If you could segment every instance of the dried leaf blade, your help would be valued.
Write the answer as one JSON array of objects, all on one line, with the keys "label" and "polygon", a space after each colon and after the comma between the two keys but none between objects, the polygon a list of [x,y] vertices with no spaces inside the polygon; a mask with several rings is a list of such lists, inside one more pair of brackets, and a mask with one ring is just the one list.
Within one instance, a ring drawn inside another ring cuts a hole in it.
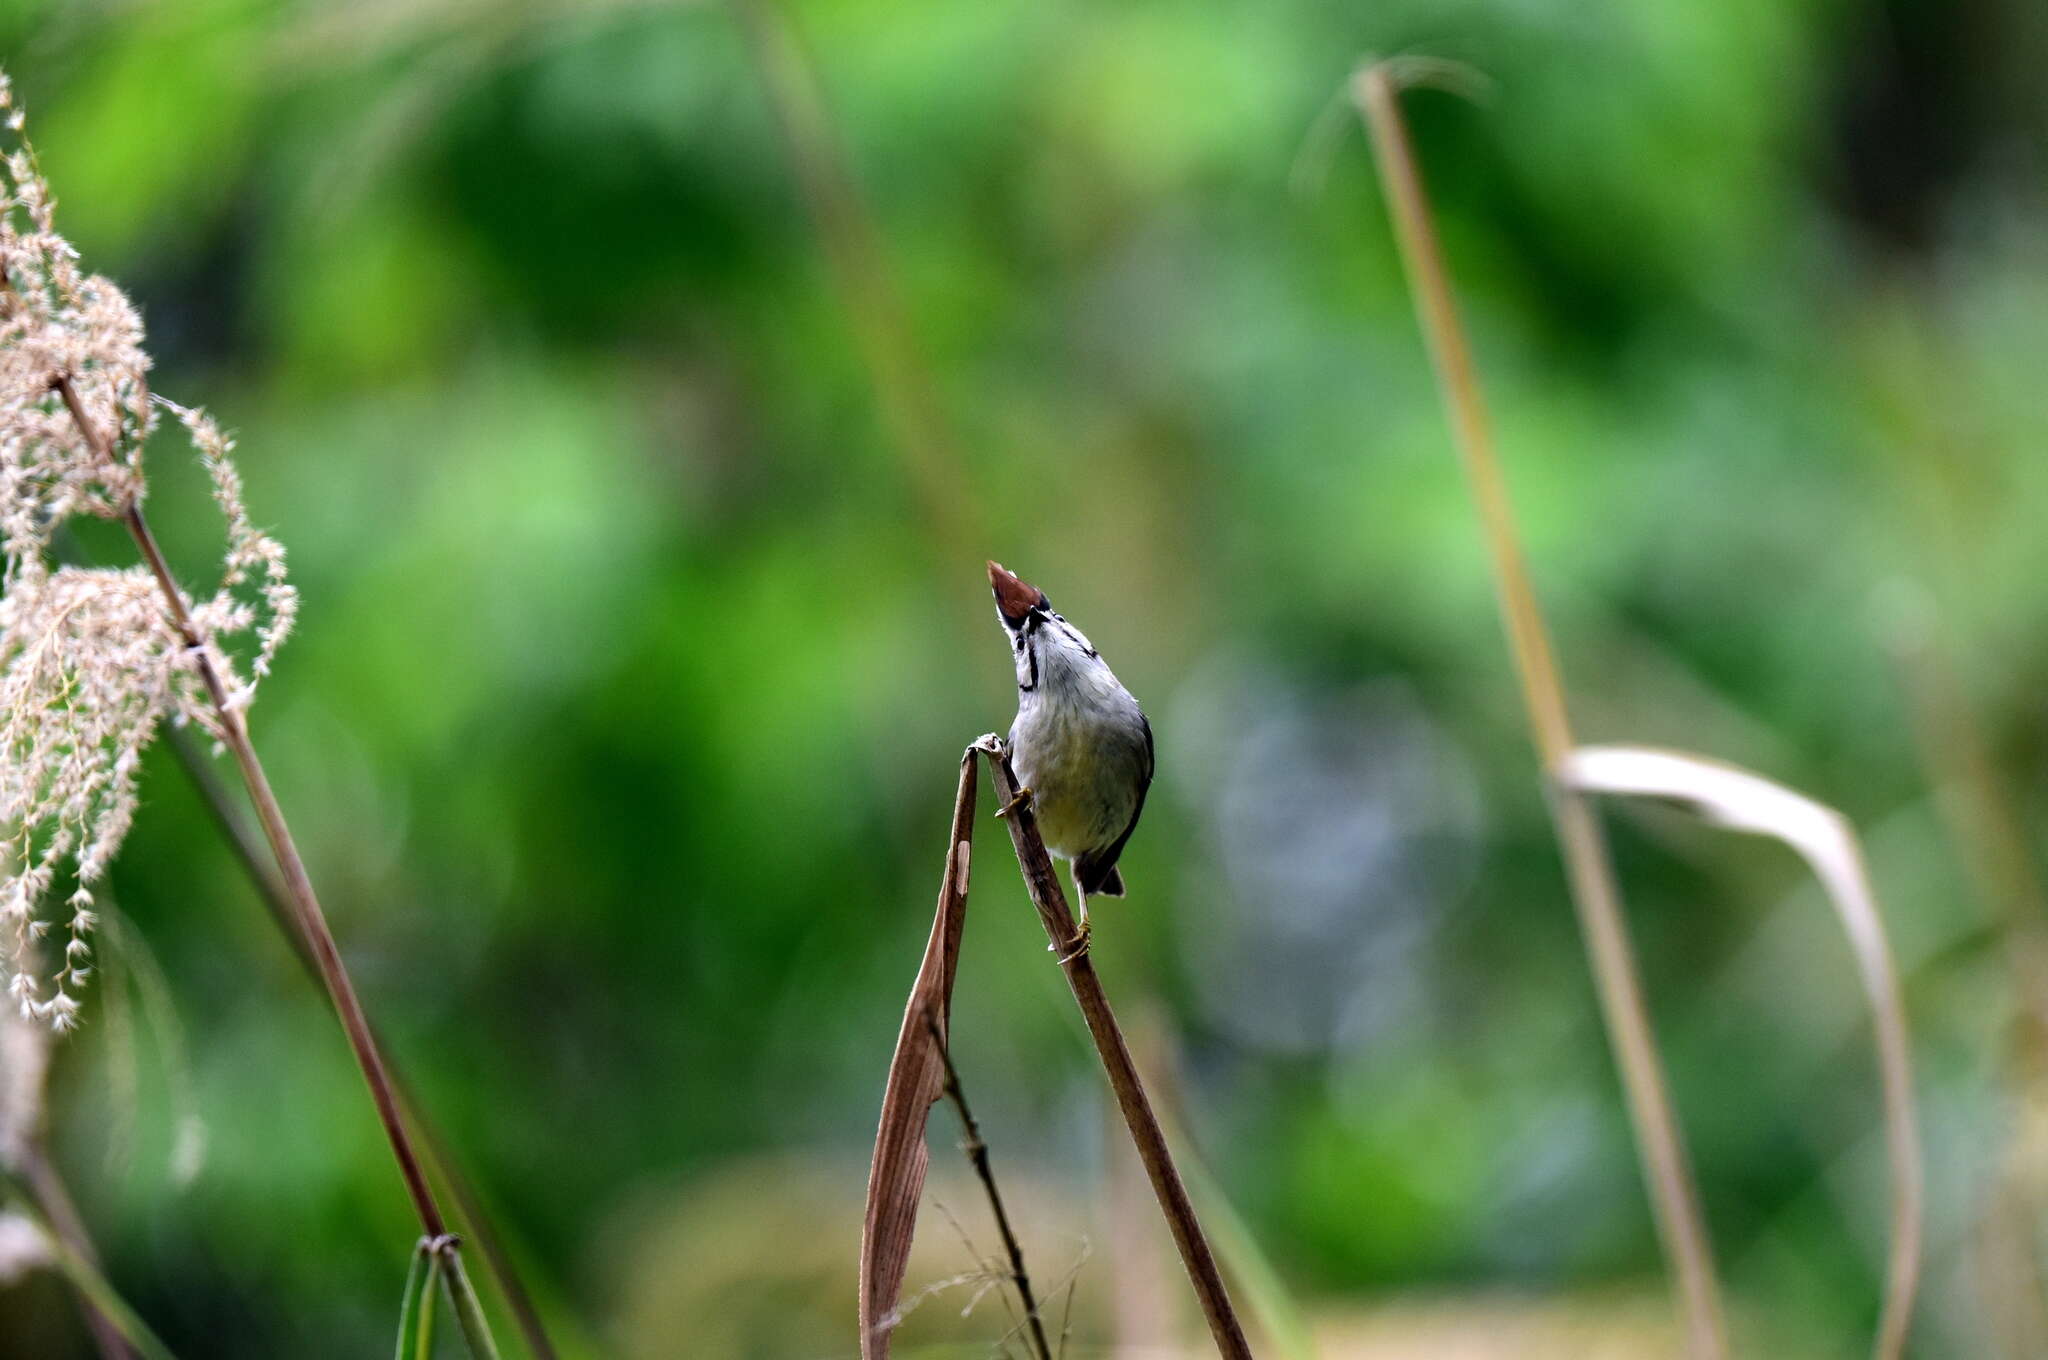
[{"label": "dried leaf blade", "polygon": [[1620,745],[1577,747],[1559,764],[1559,778],[1580,792],[1658,798],[1681,804],[1708,821],[1731,830],[1778,839],[1797,853],[1817,877],[1848,938],[1872,1017],[1882,1091],[1891,1185],[1891,1256],[1874,1354],[1884,1360],[1900,1356],[1909,1330],[1918,1281],[1924,1213],[1921,1149],[1914,1103],[1904,1003],[1883,922],[1858,839],[1848,820],[1836,809],[1740,767],[1672,750]]},{"label": "dried leaf blade", "polygon": [[931,1031],[946,1034],[969,889],[971,844],[976,793],[973,749],[963,757],[935,917],[922,962],[910,992],[886,1082],[870,1173],[859,1263],[859,1312],[862,1360],[886,1360],[929,1162],[925,1133],[930,1110],[944,1090],[944,1065]]}]

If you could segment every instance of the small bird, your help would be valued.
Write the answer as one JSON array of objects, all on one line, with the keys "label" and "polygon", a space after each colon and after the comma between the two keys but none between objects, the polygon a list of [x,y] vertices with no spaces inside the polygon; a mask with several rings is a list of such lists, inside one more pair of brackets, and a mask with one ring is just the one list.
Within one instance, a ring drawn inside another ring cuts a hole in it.
[{"label": "small bird", "polygon": [[1154,770],[1154,735],[1137,701],[1119,681],[1087,638],[1052,608],[1046,594],[991,560],[986,566],[1001,623],[1010,638],[1020,702],[1007,742],[1020,789],[1003,816],[1029,801],[1049,852],[1071,863],[1079,904],[1079,941],[1068,957],[1087,951],[1090,932],[1088,898],[1095,895],[1122,897],[1125,889],[1117,861],[1139,819]]}]

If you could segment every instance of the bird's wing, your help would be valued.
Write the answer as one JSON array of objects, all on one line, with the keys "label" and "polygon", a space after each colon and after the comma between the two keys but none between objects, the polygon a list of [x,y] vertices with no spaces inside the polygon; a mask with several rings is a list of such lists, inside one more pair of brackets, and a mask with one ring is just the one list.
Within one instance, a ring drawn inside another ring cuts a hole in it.
[{"label": "bird's wing", "polygon": [[[1103,887],[1114,871],[1121,853],[1139,821],[1156,766],[1153,734],[1148,720],[1141,714],[1145,751],[1144,771],[1129,821],[1115,841],[1099,852],[1084,856],[1076,864],[1077,875],[1084,890],[1092,895]],[[1117,892],[1104,895],[1122,895]]]}]

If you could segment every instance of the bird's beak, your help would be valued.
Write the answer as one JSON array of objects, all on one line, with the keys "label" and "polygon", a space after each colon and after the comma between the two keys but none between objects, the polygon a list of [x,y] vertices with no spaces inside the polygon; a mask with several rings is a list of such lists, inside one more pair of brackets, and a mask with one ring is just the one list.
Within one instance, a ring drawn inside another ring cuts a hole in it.
[{"label": "bird's beak", "polygon": [[1048,606],[1048,600],[1044,593],[993,561],[988,561],[987,567],[990,584],[1001,614],[1005,622],[1015,629],[1023,624],[1033,608]]}]

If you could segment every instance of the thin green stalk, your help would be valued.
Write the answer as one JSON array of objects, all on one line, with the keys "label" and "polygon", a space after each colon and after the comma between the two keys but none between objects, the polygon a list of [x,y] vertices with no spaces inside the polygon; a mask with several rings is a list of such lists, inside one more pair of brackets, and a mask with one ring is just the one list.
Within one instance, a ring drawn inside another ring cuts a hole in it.
[{"label": "thin green stalk", "polygon": [[[1888,640],[1912,706],[1914,734],[1937,791],[1934,804],[1979,894],[2000,918],[2015,1001],[2002,1052],[2009,1100],[2024,1108],[2048,1088],[2048,900],[2029,845],[2026,826],[1985,733],[1930,617],[1918,628],[1899,620]],[[2035,1228],[2045,1205],[2034,1172],[2045,1150],[2038,1120],[2010,1119],[1995,1173],[1986,1184],[1979,1211],[1990,1268],[2009,1277],[1996,1296],[2005,1325],[2015,1333],[2014,1355],[2048,1335],[2048,1281]]]},{"label": "thin green stalk", "polygon": [[402,1302],[394,1360],[431,1360],[435,1290],[439,1277],[438,1258],[423,1238],[413,1253]]},{"label": "thin green stalk", "polygon": [[1529,578],[1468,343],[1459,322],[1441,246],[1399,103],[1402,66],[1382,62],[1362,69],[1352,79],[1352,94],[1372,141],[1419,323],[1425,335],[1446,412],[1483,527],[1498,602],[1548,792],[1548,802],[1623,1085],[1663,1247],[1676,1270],[1681,1317],[1690,1353],[1701,1360],[1719,1360],[1729,1350],[1719,1288],[1699,1200],[1652,1032],[1602,825],[1585,797],[1558,782],[1559,766],[1575,745],[1549,633]]},{"label": "thin green stalk", "polygon": [[1172,1035],[1160,1008],[1152,1004],[1127,1024],[1138,1068],[1154,1096],[1161,1126],[1181,1169],[1188,1191],[1213,1239],[1221,1261],[1267,1343],[1284,1360],[1315,1360],[1316,1352],[1312,1330],[1277,1268],[1188,1137],[1181,1115],[1184,1107],[1177,1075]]},{"label": "thin green stalk", "polygon": [[472,1354],[479,1360],[501,1360],[478,1297],[461,1272],[461,1259],[457,1251],[459,1240],[450,1234],[433,1245],[441,1266],[441,1272],[455,1310],[457,1322]]}]

